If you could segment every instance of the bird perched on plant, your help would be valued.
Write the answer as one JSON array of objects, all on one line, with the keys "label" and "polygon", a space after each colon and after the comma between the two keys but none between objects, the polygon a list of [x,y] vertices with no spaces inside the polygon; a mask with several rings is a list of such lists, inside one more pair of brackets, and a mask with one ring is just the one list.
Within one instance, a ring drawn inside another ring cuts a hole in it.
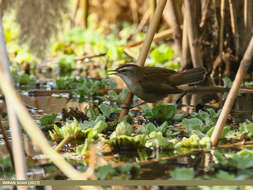
[{"label": "bird perched on plant", "polygon": [[189,84],[201,81],[205,78],[206,73],[205,69],[201,67],[188,70],[184,72],[178,72],[164,68],[156,67],[140,66],[133,64],[125,64],[112,71],[114,75],[115,74],[119,76],[124,81],[128,88],[132,93],[146,102],[155,102],[163,99],[169,94],[184,93],[184,94],[188,92],[178,88],[177,86],[185,84]]}]

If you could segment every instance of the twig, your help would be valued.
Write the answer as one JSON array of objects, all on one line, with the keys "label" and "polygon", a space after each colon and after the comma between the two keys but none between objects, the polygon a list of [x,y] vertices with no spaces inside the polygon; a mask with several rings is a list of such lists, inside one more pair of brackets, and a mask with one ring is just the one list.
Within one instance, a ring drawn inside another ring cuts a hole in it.
[{"label": "twig", "polygon": [[132,101],[133,95],[131,92],[128,92],[127,96],[123,105],[123,108],[120,113],[119,120],[122,120],[125,115],[127,115],[127,114],[129,110],[126,108],[130,106]]},{"label": "twig", "polygon": [[148,21],[151,16],[151,9],[148,9],[145,14],[144,14],[142,19],[141,20],[141,21],[136,30],[136,32],[137,34],[141,32],[146,24],[147,24]]},{"label": "twig", "polygon": [[100,53],[102,54],[88,55],[87,55],[75,58],[75,61],[81,61],[81,60],[94,58],[104,56],[107,54],[105,53]]},{"label": "twig", "polygon": [[234,102],[237,95],[239,91],[239,88],[244,76],[247,71],[252,59],[253,55],[253,37],[252,35],[250,42],[243,58],[240,64],[240,66],[237,72],[236,77],[234,81],[231,89],[226,99],[224,106],[216,124],[215,128],[211,137],[211,139],[212,145],[216,146],[218,142],[218,140],[223,130],[223,128],[225,124],[229,113],[232,108]]},{"label": "twig", "polygon": [[[169,37],[173,34],[173,30],[172,29],[169,29],[165,30],[156,34],[155,35],[153,41],[154,42],[160,41],[165,39]],[[142,40],[135,42],[131,42],[126,45],[126,48],[134,47],[140,45],[145,41],[143,40]]]},{"label": "twig", "polygon": [[58,152],[62,149],[63,146],[69,142],[72,138],[72,136],[70,135],[68,135],[56,146],[55,151]]}]

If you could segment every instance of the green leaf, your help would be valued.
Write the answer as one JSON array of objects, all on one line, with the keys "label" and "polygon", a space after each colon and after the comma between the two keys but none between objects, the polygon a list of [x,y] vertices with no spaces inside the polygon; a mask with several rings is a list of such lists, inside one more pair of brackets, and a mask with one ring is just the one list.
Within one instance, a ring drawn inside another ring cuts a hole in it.
[{"label": "green leaf", "polygon": [[176,107],[172,105],[168,105],[158,104],[151,109],[150,109],[146,107],[141,107],[145,109],[143,114],[145,115],[143,116],[149,119],[154,119],[160,121],[164,121],[169,120],[173,118],[176,112]]},{"label": "green leaf", "polygon": [[127,121],[123,121],[119,123],[116,127],[115,131],[111,134],[110,139],[114,138],[115,137],[123,135],[130,136],[134,131],[133,126],[126,122]]},{"label": "green leaf", "polygon": [[235,179],[234,175],[229,174],[228,172],[224,171],[223,172],[222,170],[217,173],[219,174],[216,174],[216,176],[218,179],[227,180],[234,180]]},{"label": "green leaf", "polygon": [[103,103],[102,105],[101,103],[99,107],[101,111],[106,118],[109,118],[112,113],[120,113],[120,111],[119,107],[118,107],[115,105],[108,105]]},{"label": "green leaf", "polygon": [[195,175],[194,170],[191,168],[177,168],[174,170],[169,172],[172,178],[176,180],[193,180]]},{"label": "green leaf", "polygon": [[193,131],[191,130],[197,130],[202,131],[203,127],[203,123],[200,119],[196,118],[193,118],[189,119],[183,119],[183,124],[186,129],[187,132],[190,133]]},{"label": "green leaf", "polygon": [[149,133],[149,139],[146,141],[145,145],[147,148],[164,149],[172,149],[174,147],[173,143],[172,143],[168,141],[168,138],[164,137],[163,136],[161,132],[154,132],[156,131]]},{"label": "green leaf", "polygon": [[40,124],[41,126],[45,126],[54,124],[55,120],[56,120],[57,114],[53,113],[50,114],[46,115],[44,115],[40,120]]},{"label": "green leaf", "polygon": [[150,55],[154,60],[157,63],[163,64],[164,63],[171,60],[174,55],[174,51],[167,45],[165,44],[163,44],[153,50]]},{"label": "green leaf", "polygon": [[233,83],[233,82],[229,77],[225,77],[223,78],[224,86],[224,87],[231,88]]},{"label": "green leaf", "polygon": [[101,180],[110,179],[111,177],[112,176],[116,174],[116,170],[110,165],[105,165],[107,166],[101,166],[97,168],[96,167],[95,173],[96,177]]},{"label": "green leaf", "polygon": [[156,131],[157,128],[156,127],[154,124],[150,122],[151,123],[149,123],[144,126],[146,134],[148,134],[154,131]]}]

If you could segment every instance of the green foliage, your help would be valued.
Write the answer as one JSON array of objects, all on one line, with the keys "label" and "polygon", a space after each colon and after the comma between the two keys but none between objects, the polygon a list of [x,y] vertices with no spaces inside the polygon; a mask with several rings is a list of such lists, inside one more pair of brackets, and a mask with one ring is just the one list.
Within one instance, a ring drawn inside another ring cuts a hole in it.
[{"label": "green foliage", "polygon": [[155,63],[163,64],[171,60],[174,55],[174,51],[167,45],[165,44],[163,44],[159,46],[152,51],[151,50],[151,54],[150,54],[153,59]]},{"label": "green foliage", "polygon": [[216,175],[216,178],[224,180],[234,180],[234,178],[235,180],[234,175],[232,175],[225,171],[220,170]]},{"label": "green foliage", "polygon": [[0,168],[12,168],[12,164],[11,159],[9,156],[2,156],[0,159]]},{"label": "green foliage", "polygon": [[13,79],[16,84],[23,85],[31,84],[35,84],[36,80],[35,79],[32,75],[24,74],[26,73],[20,74],[16,72],[12,72]]},{"label": "green foliage", "polygon": [[206,136],[200,137],[200,136],[196,134],[192,134],[189,138],[185,137],[175,145],[176,148],[183,147],[204,147],[209,148],[211,147],[211,143],[210,138]]},{"label": "green foliage", "polygon": [[66,77],[60,78],[56,80],[56,86],[54,86],[58,89],[66,89],[64,90],[71,89],[72,91],[72,96],[78,98],[80,102],[86,101],[92,99],[94,95],[103,95],[103,89],[108,88],[114,88],[117,86],[116,85],[113,81],[106,79],[102,80],[98,80],[90,79],[87,77],[82,76],[78,78],[74,77]]},{"label": "green foliage", "polygon": [[40,119],[40,125],[43,126],[53,125],[56,119],[57,115],[58,114],[52,113],[51,114],[45,115]]},{"label": "green foliage", "polygon": [[147,119],[151,119],[161,121],[171,120],[175,115],[176,111],[176,107],[172,105],[168,105],[158,104],[151,108],[147,106],[142,106],[143,112],[143,116],[147,118]]},{"label": "green foliage", "polygon": [[253,137],[253,123],[249,122],[251,123],[247,122],[245,122],[240,125],[240,130],[242,133],[245,132],[247,133],[248,137],[251,137],[249,138]]},{"label": "green foliage", "polygon": [[200,119],[196,118],[192,118],[190,119],[183,119],[183,124],[185,127],[187,132],[190,133],[194,130],[196,130],[201,131],[203,127],[203,123]]},{"label": "green foliage", "polygon": [[54,125],[54,130],[49,131],[49,134],[51,138],[55,141],[59,141],[59,139],[62,139],[70,135],[75,138],[77,138],[80,134],[81,136],[81,128],[77,120],[76,119],[73,121],[68,121],[64,126],[60,128],[56,125]]},{"label": "green foliage", "polygon": [[251,170],[248,170],[253,168],[253,151],[249,149],[244,149],[236,153],[223,153],[220,151],[217,150],[214,152],[215,158],[219,161],[215,164],[213,164],[215,168],[222,168],[232,170],[232,169],[237,170],[238,174],[235,178],[233,174],[229,176],[225,174],[223,174],[223,177],[238,179],[247,179],[253,176]]},{"label": "green foliage", "polygon": [[172,178],[172,179],[177,180],[193,180],[195,175],[194,170],[191,168],[178,168],[174,169],[175,170],[169,172]]},{"label": "green foliage", "polygon": [[121,136],[115,136],[111,138],[109,139],[111,140],[106,141],[106,143],[117,149],[124,150],[124,149],[135,150],[143,149],[148,138],[147,135],[137,135],[133,137],[124,135],[119,135]]},{"label": "green foliage", "polygon": [[228,88],[231,88],[233,83],[233,81],[228,77],[224,77],[223,80],[224,86]]},{"label": "green foliage", "polygon": [[154,131],[149,134],[149,137],[146,142],[145,145],[148,148],[165,149],[173,149],[174,147],[173,143],[169,142],[168,139],[169,138],[163,137],[163,136],[161,132],[156,132]]},{"label": "green foliage", "polygon": [[110,165],[101,166],[97,168],[96,167],[95,173],[96,177],[100,180],[104,180],[113,179],[114,176],[118,178],[119,175],[121,179],[126,179],[128,175],[132,173],[135,169],[135,171],[139,169],[138,164],[137,166],[133,166],[129,164],[125,164],[125,165],[113,168],[112,165],[108,164]]},{"label": "green foliage", "polygon": [[112,139],[119,136],[124,135],[129,136],[134,132],[133,128],[134,127],[125,121],[123,121],[119,123],[116,127],[115,131],[110,135],[110,139]]},{"label": "green foliage", "polygon": [[108,105],[104,103],[103,103],[99,105],[100,110],[105,117],[108,118],[109,118],[112,113],[120,113],[120,110],[118,106],[114,105]]},{"label": "green foliage", "polygon": [[72,53],[72,55],[63,55],[57,58],[59,59],[57,59],[59,70],[60,68],[60,72],[64,72],[71,71],[75,66],[75,57]]},{"label": "green foliage", "polygon": [[96,169],[95,173],[96,177],[100,180],[104,180],[109,178],[109,179],[113,176],[111,175],[115,175],[116,174],[116,170],[110,165],[104,165],[106,166],[101,166]]}]

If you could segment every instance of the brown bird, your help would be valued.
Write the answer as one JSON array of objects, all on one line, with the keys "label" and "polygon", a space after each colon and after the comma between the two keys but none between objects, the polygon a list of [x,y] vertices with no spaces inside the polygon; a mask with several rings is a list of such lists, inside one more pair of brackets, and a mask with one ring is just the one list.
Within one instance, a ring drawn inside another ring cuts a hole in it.
[{"label": "brown bird", "polygon": [[147,102],[155,102],[163,99],[169,94],[183,93],[187,93],[187,92],[178,88],[179,85],[195,83],[201,81],[205,78],[206,73],[205,69],[201,67],[188,70],[184,72],[176,72],[176,71],[158,67],[153,67],[143,66],[143,67],[132,64],[126,64],[121,66],[114,70],[111,74],[115,74],[122,78],[125,83],[130,91],[138,97]]}]

